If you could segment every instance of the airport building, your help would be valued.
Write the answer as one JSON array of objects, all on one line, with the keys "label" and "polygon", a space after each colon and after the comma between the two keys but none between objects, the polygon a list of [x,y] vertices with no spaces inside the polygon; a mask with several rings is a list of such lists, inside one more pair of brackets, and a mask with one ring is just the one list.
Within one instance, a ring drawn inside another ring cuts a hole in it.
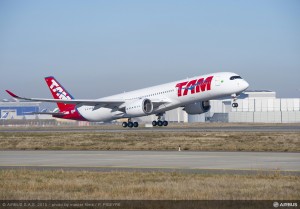
[{"label": "airport building", "polygon": [[[186,122],[190,123],[195,122],[237,122],[260,123],[300,123],[300,98],[276,98],[276,92],[264,90],[254,91],[247,91],[243,94],[240,95],[237,101],[238,107],[234,109],[231,105],[232,102],[230,98],[219,100],[211,100],[210,103],[211,107],[210,111],[204,114],[196,115],[190,115],[185,112],[182,107],[166,112],[165,119],[171,122]],[[149,122],[157,118],[154,116],[142,117],[142,121]]]},{"label": "airport building", "polygon": [[300,122],[300,98],[276,98],[276,92],[272,91],[246,91],[237,102],[238,104],[238,108],[231,108],[231,100],[215,100],[211,102],[211,109],[209,113],[210,120],[215,121],[233,122],[268,123],[296,123]]},{"label": "airport building", "polygon": [[37,112],[39,111],[41,102],[11,102],[7,101],[5,102],[0,102],[0,113],[1,119],[37,119],[40,117],[37,115],[29,115],[25,113],[33,112]]}]

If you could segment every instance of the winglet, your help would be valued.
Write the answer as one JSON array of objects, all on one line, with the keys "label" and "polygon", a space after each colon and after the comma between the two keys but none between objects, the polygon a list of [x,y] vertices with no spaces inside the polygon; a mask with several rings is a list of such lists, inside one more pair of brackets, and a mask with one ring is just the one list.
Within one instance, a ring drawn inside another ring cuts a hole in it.
[{"label": "winglet", "polygon": [[20,97],[8,90],[5,91],[10,95],[15,98],[22,98]]}]

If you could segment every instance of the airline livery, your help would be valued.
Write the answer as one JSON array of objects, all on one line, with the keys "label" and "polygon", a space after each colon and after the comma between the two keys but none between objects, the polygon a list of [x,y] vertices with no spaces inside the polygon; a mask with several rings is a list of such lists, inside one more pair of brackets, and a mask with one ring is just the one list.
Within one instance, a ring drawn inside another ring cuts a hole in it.
[{"label": "airline livery", "polygon": [[236,99],[239,94],[248,88],[249,84],[237,74],[228,72],[221,72],[206,75],[198,76],[192,78],[169,83],[115,95],[92,100],[80,99],[76,99],[53,77],[46,77],[45,80],[54,99],[38,98],[32,98],[20,97],[8,90],[6,90],[12,97],[25,100],[57,103],[59,111],[55,112],[35,112],[32,114],[50,114],[54,117],[58,118],[67,119],[98,122],[104,122],[127,117],[129,121],[121,123],[123,127],[139,127],[138,122],[131,120],[133,118],[155,114],[159,118],[151,123],[154,126],[168,126],[168,121],[162,119],[166,111],[181,107],[189,114],[199,114],[207,112],[210,108],[210,104],[209,100],[215,99],[226,96],[232,96],[233,100],[232,106],[237,107]]},{"label": "airline livery", "polygon": [[0,118],[3,119],[7,119],[7,118],[9,114],[9,112],[7,112]]}]

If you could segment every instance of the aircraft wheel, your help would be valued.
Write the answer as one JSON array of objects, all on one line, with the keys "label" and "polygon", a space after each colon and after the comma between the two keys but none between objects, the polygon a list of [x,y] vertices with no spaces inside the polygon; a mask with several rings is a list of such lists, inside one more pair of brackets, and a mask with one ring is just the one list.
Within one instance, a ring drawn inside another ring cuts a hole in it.
[{"label": "aircraft wheel", "polygon": [[168,121],[163,121],[163,126],[168,126]]},{"label": "aircraft wheel", "polygon": [[157,122],[158,126],[163,126],[163,122],[159,120]]},{"label": "aircraft wheel", "polygon": [[157,124],[158,126],[157,121],[152,121],[152,125],[155,126],[157,126]]},{"label": "aircraft wheel", "polygon": [[128,123],[127,122],[123,122],[122,125],[122,127],[126,128],[128,125]]},{"label": "aircraft wheel", "polygon": [[238,108],[238,103],[232,103],[232,107],[236,108],[237,106]]},{"label": "aircraft wheel", "polygon": [[133,122],[133,127],[137,127],[136,128],[139,126],[138,122]]},{"label": "aircraft wheel", "polygon": [[128,122],[128,127],[131,128],[134,126],[133,122]]}]

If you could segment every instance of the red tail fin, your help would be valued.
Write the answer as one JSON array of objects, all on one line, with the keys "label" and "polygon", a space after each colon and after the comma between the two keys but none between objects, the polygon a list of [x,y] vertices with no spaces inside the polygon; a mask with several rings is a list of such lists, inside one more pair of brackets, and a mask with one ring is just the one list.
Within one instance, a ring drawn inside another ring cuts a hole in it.
[{"label": "red tail fin", "polygon": [[[50,90],[54,99],[74,99],[74,98],[59,82],[52,76],[48,77],[45,77],[45,80]],[[57,105],[60,111],[61,112],[73,110],[75,108],[75,104],[71,104],[57,103]]]}]

